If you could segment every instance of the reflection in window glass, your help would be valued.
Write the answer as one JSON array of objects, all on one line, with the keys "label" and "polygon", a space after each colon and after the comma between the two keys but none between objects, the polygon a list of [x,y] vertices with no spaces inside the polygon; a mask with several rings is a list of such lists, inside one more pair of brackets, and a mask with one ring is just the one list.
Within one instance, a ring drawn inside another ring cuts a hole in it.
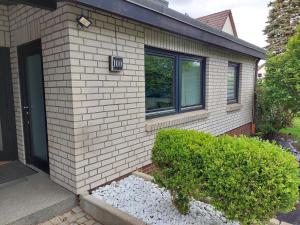
[{"label": "reflection in window glass", "polygon": [[181,71],[181,106],[183,107],[200,105],[201,103],[201,64],[199,61],[184,59],[180,61]]},{"label": "reflection in window glass", "polygon": [[174,59],[170,57],[165,56],[151,55],[145,55],[145,68],[146,90],[146,108],[147,112],[162,110],[174,109],[174,99],[173,95],[174,89]]},{"label": "reflection in window glass", "polygon": [[236,91],[237,85],[236,86],[237,80],[237,70],[235,66],[230,66],[228,67],[227,84],[227,100],[230,101],[236,101],[237,99],[237,89]]}]

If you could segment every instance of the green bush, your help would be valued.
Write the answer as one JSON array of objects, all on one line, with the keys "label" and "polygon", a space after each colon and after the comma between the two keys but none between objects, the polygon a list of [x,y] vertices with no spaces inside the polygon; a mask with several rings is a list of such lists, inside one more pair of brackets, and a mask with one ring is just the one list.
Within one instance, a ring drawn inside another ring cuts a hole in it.
[{"label": "green bush", "polygon": [[174,204],[180,212],[184,214],[188,212],[189,208],[189,203],[193,198],[197,200],[210,199],[210,203],[225,214],[228,219],[237,220],[244,224],[259,224],[267,221],[280,212],[287,212],[293,209],[298,199],[298,186],[299,182],[298,173],[298,163],[294,157],[289,153],[284,151],[277,145],[254,138],[240,137],[239,138],[226,136],[214,137],[208,134],[192,131],[171,129],[167,130],[161,130],[157,135],[153,151],[152,159],[154,163],[159,169],[154,176],[157,183],[171,192],[172,200]]},{"label": "green bush", "polygon": [[258,131],[267,137],[271,137],[277,134],[282,128],[289,127],[295,117],[299,116],[300,110],[300,62],[300,25],[299,25],[294,36],[289,40],[286,52],[275,56],[271,55],[268,56],[266,66],[266,77],[257,83],[257,125]]}]

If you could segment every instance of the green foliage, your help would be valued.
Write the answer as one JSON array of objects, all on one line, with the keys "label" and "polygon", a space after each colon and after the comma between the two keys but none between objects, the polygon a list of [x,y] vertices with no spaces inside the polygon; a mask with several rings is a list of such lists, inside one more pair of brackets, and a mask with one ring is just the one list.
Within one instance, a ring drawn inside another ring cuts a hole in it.
[{"label": "green foliage", "polygon": [[270,139],[277,135],[280,130],[284,127],[289,126],[294,115],[287,109],[285,108],[284,104],[281,104],[280,99],[275,100],[273,97],[274,93],[274,87],[269,86],[264,82],[258,82],[256,91],[257,95],[257,127],[258,133],[265,138]]},{"label": "green foliage", "polygon": [[208,134],[200,133],[196,131],[187,131],[183,132],[179,130],[162,130],[158,133],[153,150],[152,160],[160,169],[154,176],[157,183],[171,191],[173,203],[182,214],[186,214],[188,210],[188,204],[192,197],[200,199],[199,182],[194,178],[197,177],[199,172],[193,164],[203,164],[197,161],[196,153],[192,149],[196,146],[200,146],[210,148],[209,143],[213,142],[214,138]]},{"label": "green foliage", "polygon": [[145,65],[147,77],[146,75],[146,79],[147,87],[146,92],[146,96],[150,96],[152,97],[158,95],[160,95],[157,97],[170,97],[172,93],[172,86],[173,78],[174,70],[173,72],[174,64],[174,60],[171,58],[157,56],[151,55],[146,55]]},{"label": "green foliage", "polygon": [[270,10],[266,28],[265,28],[264,32],[267,36],[267,41],[269,44],[267,47],[270,53],[275,55],[282,53],[286,50],[286,45],[289,39],[295,32],[297,24],[299,24],[300,20],[300,0],[274,0],[269,3]]},{"label": "green foliage", "polygon": [[228,219],[237,220],[246,225],[264,223],[280,212],[287,212],[293,209],[298,199],[298,192],[299,178],[298,163],[294,157],[289,153],[284,151],[277,145],[254,138],[240,137],[238,138],[226,136],[214,137],[208,134],[192,131],[171,129],[167,130],[161,130],[157,135],[153,151],[152,160],[159,169],[154,176],[157,183],[171,192],[173,203],[182,214],[188,213],[189,203],[192,199],[202,200],[210,199],[210,203],[225,214]]},{"label": "green foliage", "polygon": [[293,119],[295,117],[299,114],[300,110],[300,56],[300,26],[299,26],[295,35],[290,40],[287,46],[287,49],[285,53],[275,56],[271,56],[268,58],[266,66],[267,72],[265,79],[259,82],[257,88],[257,118],[258,130],[264,134],[269,135],[273,135],[279,132],[280,129],[290,126]]},{"label": "green foliage", "polygon": [[282,129],[280,132],[284,134],[289,134],[296,138],[299,144],[300,144],[300,118],[298,117],[299,118],[295,118],[293,122],[293,125],[290,127]]}]

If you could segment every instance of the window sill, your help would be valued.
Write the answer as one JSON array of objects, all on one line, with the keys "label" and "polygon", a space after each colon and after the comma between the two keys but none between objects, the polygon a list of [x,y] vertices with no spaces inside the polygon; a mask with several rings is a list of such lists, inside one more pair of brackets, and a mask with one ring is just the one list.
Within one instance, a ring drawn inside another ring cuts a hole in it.
[{"label": "window sill", "polygon": [[233,103],[235,104],[231,104],[227,105],[227,112],[231,112],[240,110],[242,107],[243,106],[239,103]]},{"label": "window sill", "polygon": [[187,112],[179,114],[157,118],[147,120],[145,126],[146,133],[147,132],[149,132],[157,130],[163,128],[172,127],[177,125],[195,121],[207,118],[209,114],[207,110],[199,110],[197,111]]}]

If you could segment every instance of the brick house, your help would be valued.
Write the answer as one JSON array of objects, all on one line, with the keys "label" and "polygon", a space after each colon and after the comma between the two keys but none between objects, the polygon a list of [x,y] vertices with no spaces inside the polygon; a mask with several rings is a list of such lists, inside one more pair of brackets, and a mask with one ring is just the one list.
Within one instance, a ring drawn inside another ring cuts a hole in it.
[{"label": "brick house", "polygon": [[[45,1],[23,0],[10,1],[0,0],[0,122],[0,160],[18,160],[24,163],[33,165],[49,173],[50,179],[73,192],[79,194],[150,164],[151,150],[157,129],[173,127],[203,131],[218,135],[225,133],[250,133],[253,120],[254,90],[257,64],[265,55],[265,50],[260,48],[168,8],[167,2],[163,0],[112,0],[87,0]],[[79,26],[79,17],[86,19],[92,23],[89,27]]]}]

